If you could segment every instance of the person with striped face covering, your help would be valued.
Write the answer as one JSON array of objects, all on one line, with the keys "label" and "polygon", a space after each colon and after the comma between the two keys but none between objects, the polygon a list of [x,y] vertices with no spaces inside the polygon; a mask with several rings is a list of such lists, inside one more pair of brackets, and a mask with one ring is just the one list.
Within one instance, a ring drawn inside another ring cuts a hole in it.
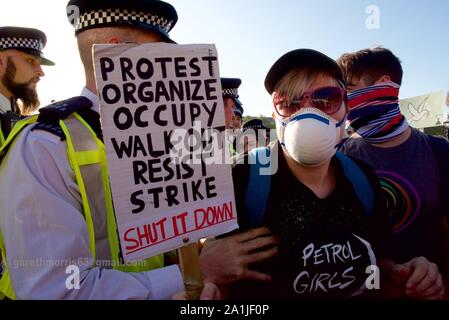
[{"label": "person with striped face covering", "polygon": [[[409,261],[409,267],[403,270],[404,275],[420,273],[420,277],[431,273],[440,272],[447,283],[448,268],[446,256],[449,252],[444,244],[448,233],[445,227],[449,210],[448,200],[449,192],[449,170],[445,168],[449,162],[449,145],[447,140],[430,136],[410,127],[399,107],[399,95],[403,73],[400,60],[388,49],[379,47],[343,54],[337,61],[345,74],[348,84],[348,124],[357,132],[340,148],[344,153],[367,163],[374,168],[379,179],[385,196],[388,217],[393,228],[393,259],[400,264]],[[409,293],[411,288],[415,288],[415,293],[407,295],[412,298],[429,299],[441,298],[445,289],[440,279],[440,283],[432,288],[431,284],[417,286],[411,281],[406,281],[407,290],[397,294],[402,295]],[[424,259],[431,262],[422,270],[416,263]]]}]

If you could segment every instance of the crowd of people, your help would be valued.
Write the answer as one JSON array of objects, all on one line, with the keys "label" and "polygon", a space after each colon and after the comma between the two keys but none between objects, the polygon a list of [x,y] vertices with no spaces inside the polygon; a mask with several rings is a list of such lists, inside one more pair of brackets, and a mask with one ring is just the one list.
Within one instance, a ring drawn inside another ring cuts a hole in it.
[{"label": "crowd of people", "polygon": [[[201,247],[199,267],[204,281],[201,299],[445,299],[449,283],[449,169],[449,143],[446,139],[430,136],[410,127],[399,107],[399,94],[403,73],[400,60],[388,49],[379,47],[343,54],[337,61],[316,50],[300,48],[286,53],[273,63],[265,78],[265,87],[272,100],[272,112],[276,125],[276,140],[272,140],[268,129],[257,119],[243,123],[244,108],[237,92],[242,80],[235,78],[221,78],[221,84],[226,127],[238,132],[229,143],[235,157],[232,171],[239,228],[231,233],[207,239]],[[74,28],[85,73],[85,85],[78,96],[41,108],[36,87],[44,72],[41,65],[55,65],[42,54],[47,41],[43,31],[21,27],[0,27],[0,244],[1,258],[0,295],[7,299],[158,299],[185,298],[183,278],[176,260],[160,254],[131,267],[125,264],[121,254],[109,182],[104,161],[105,157],[92,52],[93,44],[174,42],[169,35],[178,18],[175,8],[167,2],[156,0],[70,0],[67,6],[78,10],[80,16],[70,20]],[[80,261],[80,286],[75,290],[66,288],[66,265],[36,265],[19,262],[36,261]],[[98,160],[80,161],[80,156],[85,149],[104,154]],[[276,164],[276,170],[265,175],[259,160],[263,157]],[[109,261],[112,267],[99,266],[95,261]],[[355,133],[347,138],[347,123]]]}]

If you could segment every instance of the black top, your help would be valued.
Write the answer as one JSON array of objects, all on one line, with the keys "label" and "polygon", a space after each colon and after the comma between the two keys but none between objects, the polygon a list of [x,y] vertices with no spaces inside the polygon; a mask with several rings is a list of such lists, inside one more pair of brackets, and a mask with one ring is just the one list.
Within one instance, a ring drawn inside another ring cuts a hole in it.
[{"label": "black top", "polygon": [[[386,200],[386,213],[393,228],[393,250],[395,262],[404,263],[415,257],[421,256],[438,265],[440,271],[448,270],[446,257],[448,250],[447,245],[444,239],[445,230],[444,219],[445,202],[441,199],[446,199],[449,191],[445,183],[449,178],[444,169],[449,160],[444,155],[444,150],[441,145],[433,145],[433,139],[416,129],[412,129],[410,137],[403,143],[397,146],[388,148],[380,148],[368,143],[362,138],[350,138],[342,148],[344,153],[368,163],[375,171],[381,183]],[[434,153],[435,148],[439,148],[440,152]],[[448,142],[442,141],[443,145]]]},{"label": "black top", "polygon": [[[355,194],[351,183],[345,176],[338,160],[334,157],[332,161],[336,174],[336,188],[326,199],[319,199],[312,191],[293,176],[288,169],[283,153],[279,152],[279,165],[277,173],[272,177],[268,206],[262,224],[281,237],[280,254],[269,262],[252,267],[271,274],[274,280],[269,284],[252,281],[241,282],[231,287],[231,297],[238,299],[292,299],[315,298],[348,298],[364,285],[367,277],[366,267],[373,264],[369,249],[366,242],[370,243],[376,257],[377,261],[390,256],[389,245],[391,230],[382,212],[384,204],[377,179],[372,170],[364,163],[354,160],[365,173],[375,192],[375,209],[373,215],[369,217]],[[233,171],[233,176],[240,230],[248,230],[245,216],[244,202],[249,176],[249,164],[236,165]]]}]

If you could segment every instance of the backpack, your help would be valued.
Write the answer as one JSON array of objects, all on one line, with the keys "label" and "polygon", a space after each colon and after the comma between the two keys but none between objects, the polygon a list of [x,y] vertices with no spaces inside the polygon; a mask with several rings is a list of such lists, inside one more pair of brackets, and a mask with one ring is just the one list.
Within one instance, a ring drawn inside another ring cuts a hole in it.
[{"label": "backpack", "polygon": [[[248,221],[251,228],[257,227],[261,225],[267,207],[270,190],[271,178],[271,174],[259,174],[263,171],[269,170],[271,161],[271,152],[269,148],[257,148],[249,152],[250,173],[248,185],[245,197],[244,205],[246,210]],[[375,198],[373,189],[367,177],[361,169],[352,159],[340,152],[336,152],[336,156],[342,166],[345,175],[352,185],[357,197],[362,204],[364,211],[367,216],[372,216],[375,204]],[[270,159],[267,163],[261,163],[262,156]]]}]

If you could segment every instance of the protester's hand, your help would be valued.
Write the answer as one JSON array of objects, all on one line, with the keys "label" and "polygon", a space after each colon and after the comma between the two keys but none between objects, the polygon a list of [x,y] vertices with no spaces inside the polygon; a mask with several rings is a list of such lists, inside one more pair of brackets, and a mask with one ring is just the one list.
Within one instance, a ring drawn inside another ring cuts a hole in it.
[{"label": "protester's hand", "polygon": [[[203,289],[200,296],[200,300],[219,300],[223,299],[222,293],[216,284],[209,282],[205,282],[204,285]],[[177,293],[173,296],[173,300],[188,300],[187,295],[185,291],[184,291]]]},{"label": "protester's hand", "polygon": [[402,288],[405,292],[406,296],[415,299],[421,299],[432,300],[443,299],[445,291],[443,280],[436,264],[429,262],[425,257],[417,257],[406,263],[393,265],[391,276],[394,283]]},{"label": "protester's hand", "polygon": [[226,238],[210,240],[206,241],[202,250],[200,257],[200,265],[202,274],[205,281],[209,281],[218,284],[228,284],[237,280],[248,279],[263,281],[271,281],[271,275],[249,269],[250,264],[268,259],[276,255],[279,251],[276,245],[280,242],[277,237],[272,235],[269,229],[263,228],[252,229],[246,232],[230,236]]}]

